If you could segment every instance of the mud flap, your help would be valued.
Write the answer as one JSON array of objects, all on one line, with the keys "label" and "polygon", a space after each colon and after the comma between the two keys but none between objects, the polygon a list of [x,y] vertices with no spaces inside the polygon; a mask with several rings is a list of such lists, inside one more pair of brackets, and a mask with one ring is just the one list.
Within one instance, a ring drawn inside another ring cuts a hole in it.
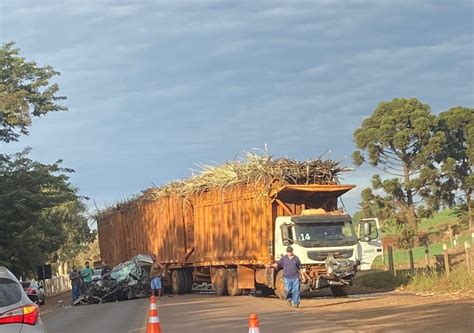
[{"label": "mud flap", "polygon": [[240,264],[237,268],[238,282],[238,288],[245,289],[254,289],[255,287],[255,270],[241,265]]},{"label": "mud flap", "polygon": [[266,279],[266,286],[273,289],[275,288],[275,269],[271,268],[267,268],[266,271],[266,275],[265,273]]}]

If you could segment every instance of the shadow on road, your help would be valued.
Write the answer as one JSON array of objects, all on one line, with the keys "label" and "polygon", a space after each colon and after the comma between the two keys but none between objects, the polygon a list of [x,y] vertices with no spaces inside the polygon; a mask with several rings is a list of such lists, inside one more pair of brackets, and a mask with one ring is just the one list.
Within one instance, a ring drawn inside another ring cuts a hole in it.
[{"label": "shadow on road", "polygon": [[[474,328],[472,316],[473,310],[473,300],[420,304],[406,304],[407,298],[402,306],[394,296],[372,299],[354,299],[324,300],[315,299],[310,303],[303,301],[302,308],[298,310],[287,307],[284,302],[273,298],[235,297],[219,297],[211,295],[190,295],[188,296],[174,297],[172,301],[165,300],[159,307],[163,327],[167,328],[166,332],[244,332],[247,327],[248,314],[258,313],[263,332],[282,333],[295,332],[359,331],[382,332],[392,331],[415,332],[422,332],[429,330],[436,332],[472,332]],[[173,321],[177,313],[182,314],[178,321]],[[367,307],[367,302],[374,302],[372,309]],[[410,295],[412,303],[416,301],[416,297]]]}]

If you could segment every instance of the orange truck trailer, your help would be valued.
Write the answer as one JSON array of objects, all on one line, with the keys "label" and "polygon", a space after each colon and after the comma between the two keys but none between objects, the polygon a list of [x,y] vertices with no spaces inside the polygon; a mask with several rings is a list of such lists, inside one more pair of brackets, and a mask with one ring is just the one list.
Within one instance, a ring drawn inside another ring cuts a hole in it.
[{"label": "orange truck trailer", "polygon": [[164,285],[177,294],[189,293],[194,283],[210,282],[217,295],[239,295],[248,293],[252,289],[260,290],[264,294],[275,294],[284,299],[285,292],[282,272],[264,266],[281,258],[286,252],[286,246],[291,245],[302,263],[301,278],[302,291],[330,288],[335,295],[343,295],[359,269],[369,268],[376,256],[381,255],[382,251],[378,221],[374,219],[364,220],[356,231],[350,216],[337,208],[338,197],[356,186],[352,185],[279,185],[275,182],[268,194],[262,195],[255,185],[236,185],[224,190],[211,190],[185,197],[171,195],[130,205],[101,214],[97,218],[100,250],[103,258],[110,264],[117,264],[139,253],[156,253],[160,262],[166,265]]}]

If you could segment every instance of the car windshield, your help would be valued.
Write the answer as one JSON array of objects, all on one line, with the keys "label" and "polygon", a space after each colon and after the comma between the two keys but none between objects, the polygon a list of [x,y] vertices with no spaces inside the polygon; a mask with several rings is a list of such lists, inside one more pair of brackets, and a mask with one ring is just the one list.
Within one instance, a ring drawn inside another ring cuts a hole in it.
[{"label": "car windshield", "polygon": [[343,221],[339,222],[326,222],[304,223],[295,224],[296,237],[295,241],[305,247],[330,246],[344,246],[356,244],[357,239],[356,238],[353,225],[351,221]]},{"label": "car windshield", "polygon": [[111,270],[110,274],[111,278],[120,281],[127,279],[129,277],[130,273],[135,274],[137,270],[137,266],[135,262],[133,261],[127,261],[116,266]]},{"label": "car windshield", "polygon": [[9,279],[0,278],[0,307],[5,307],[17,303],[21,300],[22,295],[22,291],[20,287],[16,282]]}]

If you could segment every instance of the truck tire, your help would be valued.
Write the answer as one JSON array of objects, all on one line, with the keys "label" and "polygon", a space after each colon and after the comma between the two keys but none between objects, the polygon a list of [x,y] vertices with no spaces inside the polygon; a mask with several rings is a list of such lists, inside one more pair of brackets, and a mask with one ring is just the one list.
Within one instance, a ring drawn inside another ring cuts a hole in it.
[{"label": "truck tire", "polygon": [[228,293],[227,286],[227,269],[222,268],[218,268],[216,272],[212,284],[213,289],[216,293],[216,295],[220,296],[229,294]]},{"label": "truck tire", "polygon": [[185,288],[185,293],[191,293],[193,284],[193,278],[192,271],[188,269],[186,270],[184,270]]},{"label": "truck tire", "polygon": [[238,281],[237,270],[235,269],[229,269],[227,275],[227,289],[230,296],[238,296],[242,295],[242,289],[238,288]]},{"label": "truck tire", "polygon": [[245,296],[249,295],[251,291],[251,289],[242,289],[242,295]]},{"label": "truck tire", "polygon": [[280,299],[285,300],[286,298],[286,293],[285,282],[284,277],[283,270],[280,270],[277,274],[275,284],[276,286],[275,293]]},{"label": "truck tire", "polygon": [[330,289],[334,297],[345,297],[347,296],[347,292],[346,287],[342,286],[331,286]]},{"label": "truck tire", "polygon": [[177,269],[172,272],[171,276],[172,284],[172,293],[177,294],[181,295],[185,293],[185,277],[183,271],[179,269]]}]

